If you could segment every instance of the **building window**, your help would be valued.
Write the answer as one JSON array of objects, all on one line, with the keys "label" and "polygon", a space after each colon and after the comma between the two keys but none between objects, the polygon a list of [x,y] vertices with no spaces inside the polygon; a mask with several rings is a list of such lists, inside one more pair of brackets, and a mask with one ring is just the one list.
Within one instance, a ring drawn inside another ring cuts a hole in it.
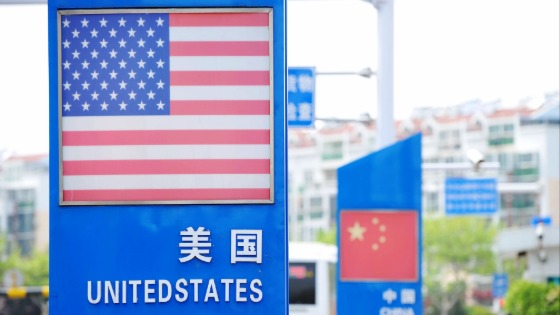
[{"label": "building window", "polygon": [[514,125],[510,123],[511,124],[507,124],[493,125],[489,126],[488,143],[489,146],[499,146],[504,145],[513,144],[514,140]]},{"label": "building window", "polygon": [[342,159],[343,155],[343,150],[342,152],[343,145],[342,141],[337,141],[335,142],[328,142],[324,143],[323,147],[322,158],[324,160],[337,160]]}]

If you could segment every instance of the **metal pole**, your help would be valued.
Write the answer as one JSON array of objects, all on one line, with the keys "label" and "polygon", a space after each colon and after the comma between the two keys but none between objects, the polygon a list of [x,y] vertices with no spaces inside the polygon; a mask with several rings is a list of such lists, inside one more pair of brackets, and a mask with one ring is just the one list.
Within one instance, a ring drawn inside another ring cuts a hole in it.
[{"label": "metal pole", "polygon": [[378,12],[378,44],[377,87],[378,101],[377,130],[377,148],[378,150],[390,145],[395,141],[395,127],[393,97],[393,6],[393,0],[368,0],[374,5]]}]

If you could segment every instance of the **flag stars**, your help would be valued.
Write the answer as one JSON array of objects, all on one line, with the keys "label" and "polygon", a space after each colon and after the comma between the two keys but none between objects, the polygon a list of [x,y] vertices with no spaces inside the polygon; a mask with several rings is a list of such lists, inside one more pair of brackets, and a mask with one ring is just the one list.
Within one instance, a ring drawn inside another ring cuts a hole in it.
[{"label": "flag stars", "polygon": [[71,84],[67,81],[62,85],[64,86],[64,90],[70,90]]},{"label": "flag stars", "polygon": [[121,17],[121,18],[118,22],[120,27],[124,27],[126,24],[126,20],[123,20],[125,19]]},{"label": "flag stars", "polygon": [[109,22],[103,18],[99,21],[100,23],[100,27],[105,27],[107,26],[107,22]]},{"label": "flag stars", "polygon": [[102,112],[103,111],[107,111],[108,109],[108,105],[110,104],[107,104],[104,100],[104,102],[100,104]]},{"label": "flag stars", "polygon": [[111,100],[116,100],[118,95],[114,90],[110,95]]},{"label": "flag stars", "polygon": [[95,49],[92,51],[91,52],[92,59],[97,59],[99,52],[98,53]]},{"label": "flag stars", "polygon": [[119,63],[120,68],[122,69],[126,67],[127,62],[122,59]]},{"label": "flag stars", "polygon": [[127,83],[123,80],[119,83],[120,89],[126,89]]},{"label": "flag stars", "polygon": [[138,67],[140,68],[144,68],[145,64],[145,63],[141,58],[141,60],[136,63],[138,63]]},{"label": "flag stars", "polygon": [[122,38],[119,42],[119,47],[126,47],[126,43],[128,43],[123,39]]},{"label": "flag stars", "polygon": [[163,24],[164,20],[159,17],[157,21],[156,19],[157,26],[163,26]]},{"label": "flag stars", "polygon": [[154,79],[155,72],[154,72],[151,70],[147,73],[148,77],[149,78]]},{"label": "flag stars", "polygon": [[66,39],[63,43],[63,48],[70,48],[70,44],[72,44]]},{"label": "flag stars", "polygon": [[113,70],[111,71],[113,72],[109,73],[111,79],[116,79],[118,73]]},{"label": "flag stars", "polygon": [[97,38],[98,32],[96,29],[93,29],[90,33],[92,38]]},{"label": "flag stars", "polygon": [[143,89],[145,88],[145,84],[147,84],[141,80],[141,81],[137,83],[139,87],[139,89]]},{"label": "flag stars", "polygon": [[63,64],[64,69],[70,69],[71,63],[66,60]]},{"label": "flag stars", "polygon": [[87,90],[89,89],[89,85],[91,85],[86,81],[85,80],[82,84],[82,86],[83,90]]},{"label": "flag stars", "polygon": [[87,62],[87,60],[85,60],[80,64],[82,65],[82,69],[87,69],[89,68],[89,64],[91,63]]},{"label": "flag stars", "polygon": [[145,45],[145,41],[142,39],[141,39],[137,42],[139,47],[144,47]]},{"label": "flag stars", "polygon": [[134,91],[130,91],[132,92],[128,93],[129,97],[129,99],[136,99],[136,93]]},{"label": "flag stars", "polygon": [[129,54],[129,58],[135,58],[136,52],[136,50],[135,52],[132,48],[128,53]]},{"label": "flag stars", "polygon": [[98,100],[98,97],[99,95],[95,90],[94,93],[91,94],[92,100]]},{"label": "flag stars", "polygon": [[153,37],[155,32],[155,31],[151,28],[147,30],[148,37]]},{"label": "flag stars", "polygon": [[364,238],[363,234],[366,232],[366,228],[361,226],[359,223],[360,222],[355,222],[353,226],[349,227],[347,230],[350,234],[350,240],[352,241],[356,239],[361,240],[365,239]]},{"label": "flag stars", "polygon": [[152,91],[151,90],[148,94],[147,92],[148,99],[154,99],[155,95],[156,94]]},{"label": "flag stars", "polygon": [[104,60],[100,63],[101,68],[103,69],[107,69],[107,67],[108,63]]},{"label": "flag stars", "polygon": [[65,111],[70,111],[71,107],[71,103],[70,105],[67,101],[63,106]]},{"label": "flag stars", "polygon": [[113,28],[109,31],[110,37],[116,37],[117,31]]},{"label": "flag stars", "polygon": [[108,83],[104,80],[104,81],[100,83],[102,91],[103,90],[107,90]]},{"label": "flag stars", "polygon": [[156,83],[158,87],[158,89],[162,89],[164,88],[164,84],[165,84],[161,79],[160,81]]},{"label": "flag stars", "polygon": [[386,230],[386,226],[385,225],[381,225],[379,228],[380,233],[381,232],[385,232]]},{"label": "flag stars", "polygon": [[137,21],[139,27],[142,26],[144,26],[145,19],[144,21],[141,16]]},{"label": "flag stars", "polygon": [[163,47],[164,42],[165,43],[161,38],[157,41],[156,42],[158,47]]},{"label": "flag stars", "polygon": [[148,58],[154,58],[154,56],[155,52],[151,49],[146,53],[148,54]]},{"label": "flag stars", "polygon": [[161,101],[157,104],[156,104],[158,108],[158,110],[163,110],[164,108],[164,103],[160,100]]},{"label": "flag stars", "polygon": [[72,54],[74,59],[79,59],[80,51],[79,53],[76,49]]},{"label": "flag stars", "polygon": [[102,41],[100,41],[101,48],[107,48],[107,46],[108,42],[106,41],[104,40],[106,39],[102,39]]},{"label": "flag stars", "polygon": [[78,80],[80,76],[80,74],[76,69],[74,73],[72,73],[72,75],[74,80]]},{"label": "flag stars", "polygon": [[82,44],[82,48],[89,48],[88,45],[89,47],[89,42],[85,39],[80,43]]},{"label": "flag stars", "polygon": [[139,110],[145,110],[145,108],[146,104],[142,101],[137,105],[139,106]]},{"label": "flag stars", "polygon": [[128,32],[129,33],[129,37],[135,37],[136,30],[135,32],[135,30],[131,28]]},{"label": "flag stars", "polygon": [[126,108],[127,104],[123,101],[118,105],[120,106],[120,110],[126,110]]},{"label": "flag stars", "polygon": [[83,106],[82,104],[83,110],[84,111],[89,111],[90,104],[89,104],[86,102],[84,102]]},{"label": "flag stars", "polygon": [[117,54],[117,52],[113,49],[110,53],[109,51],[110,57],[111,58],[116,58]]},{"label": "flag stars", "polygon": [[94,79],[98,79],[98,77],[99,73],[95,70],[91,73],[92,79],[92,80]]},{"label": "flag stars", "polygon": [[160,61],[159,59],[156,63],[158,68],[163,68],[165,63],[165,62],[160,59]]},{"label": "flag stars", "polygon": [[73,37],[74,38],[78,38],[80,33],[76,28],[72,33]]},{"label": "flag stars", "polygon": [[79,100],[79,99],[81,95],[82,94],[79,94],[76,90],[75,93],[71,96],[73,96],[73,100]]},{"label": "flag stars", "polygon": [[68,19],[66,19],[61,23],[63,23],[63,27],[65,28],[69,28],[70,22]]},{"label": "flag stars", "polygon": [[129,78],[131,79],[135,79],[136,73],[132,70],[127,74],[129,74]]},{"label": "flag stars", "polygon": [[85,18],[81,21],[82,27],[88,27],[89,21]]}]

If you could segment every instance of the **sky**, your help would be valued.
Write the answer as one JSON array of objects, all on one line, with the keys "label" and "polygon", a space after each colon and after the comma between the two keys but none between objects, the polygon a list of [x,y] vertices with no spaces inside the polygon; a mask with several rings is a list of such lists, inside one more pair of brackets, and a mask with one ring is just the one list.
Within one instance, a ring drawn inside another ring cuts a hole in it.
[{"label": "sky", "polygon": [[[501,99],[505,105],[514,105],[522,99],[529,97],[537,98],[560,89],[560,0],[394,0],[394,119],[409,118],[413,108],[452,106],[475,99],[486,101]],[[316,116],[320,118],[357,118],[365,112],[375,119],[377,113],[377,79],[350,75],[328,75],[323,72],[355,72],[368,67],[375,71],[377,67],[377,11],[371,4],[358,0],[289,0],[287,4],[287,58],[289,67],[314,67],[318,74],[316,80]],[[47,153],[49,136],[48,105],[47,5],[0,5],[0,139],[0,151],[7,150],[20,154]]]}]

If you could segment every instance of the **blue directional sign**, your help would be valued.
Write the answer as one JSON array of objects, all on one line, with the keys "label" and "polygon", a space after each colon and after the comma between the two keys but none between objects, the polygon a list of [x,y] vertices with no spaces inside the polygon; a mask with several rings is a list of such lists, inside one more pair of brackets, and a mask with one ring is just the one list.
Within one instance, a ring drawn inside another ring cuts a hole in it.
[{"label": "blue directional sign", "polygon": [[496,213],[499,205],[497,186],[497,182],[495,178],[447,178],[445,182],[445,207],[447,215],[475,215],[479,214],[486,215]]},{"label": "blue directional sign", "polygon": [[419,315],[423,312],[421,262],[422,250],[421,199],[421,135],[419,134],[338,168],[338,244],[339,248],[337,272],[337,315],[373,314],[402,314]]},{"label": "blue directional sign", "polygon": [[287,118],[289,127],[313,127],[315,119],[315,68],[311,67],[306,68],[300,67],[290,67],[288,70],[288,87],[287,85],[288,93]]},{"label": "blue directional sign", "polygon": [[508,287],[508,275],[504,273],[494,273],[493,278],[492,292],[494,298],[501,298],[505,297]]},{"label": "blue directional sign", "polygon": [[269,0],[240,1],[222,0],[167,1],[97,0],[53,0],[49,2],[50,130],[50,314],[288,314],[287,214],[285,84],[286,80],[285,47],[286,29],[285,2]]}]

